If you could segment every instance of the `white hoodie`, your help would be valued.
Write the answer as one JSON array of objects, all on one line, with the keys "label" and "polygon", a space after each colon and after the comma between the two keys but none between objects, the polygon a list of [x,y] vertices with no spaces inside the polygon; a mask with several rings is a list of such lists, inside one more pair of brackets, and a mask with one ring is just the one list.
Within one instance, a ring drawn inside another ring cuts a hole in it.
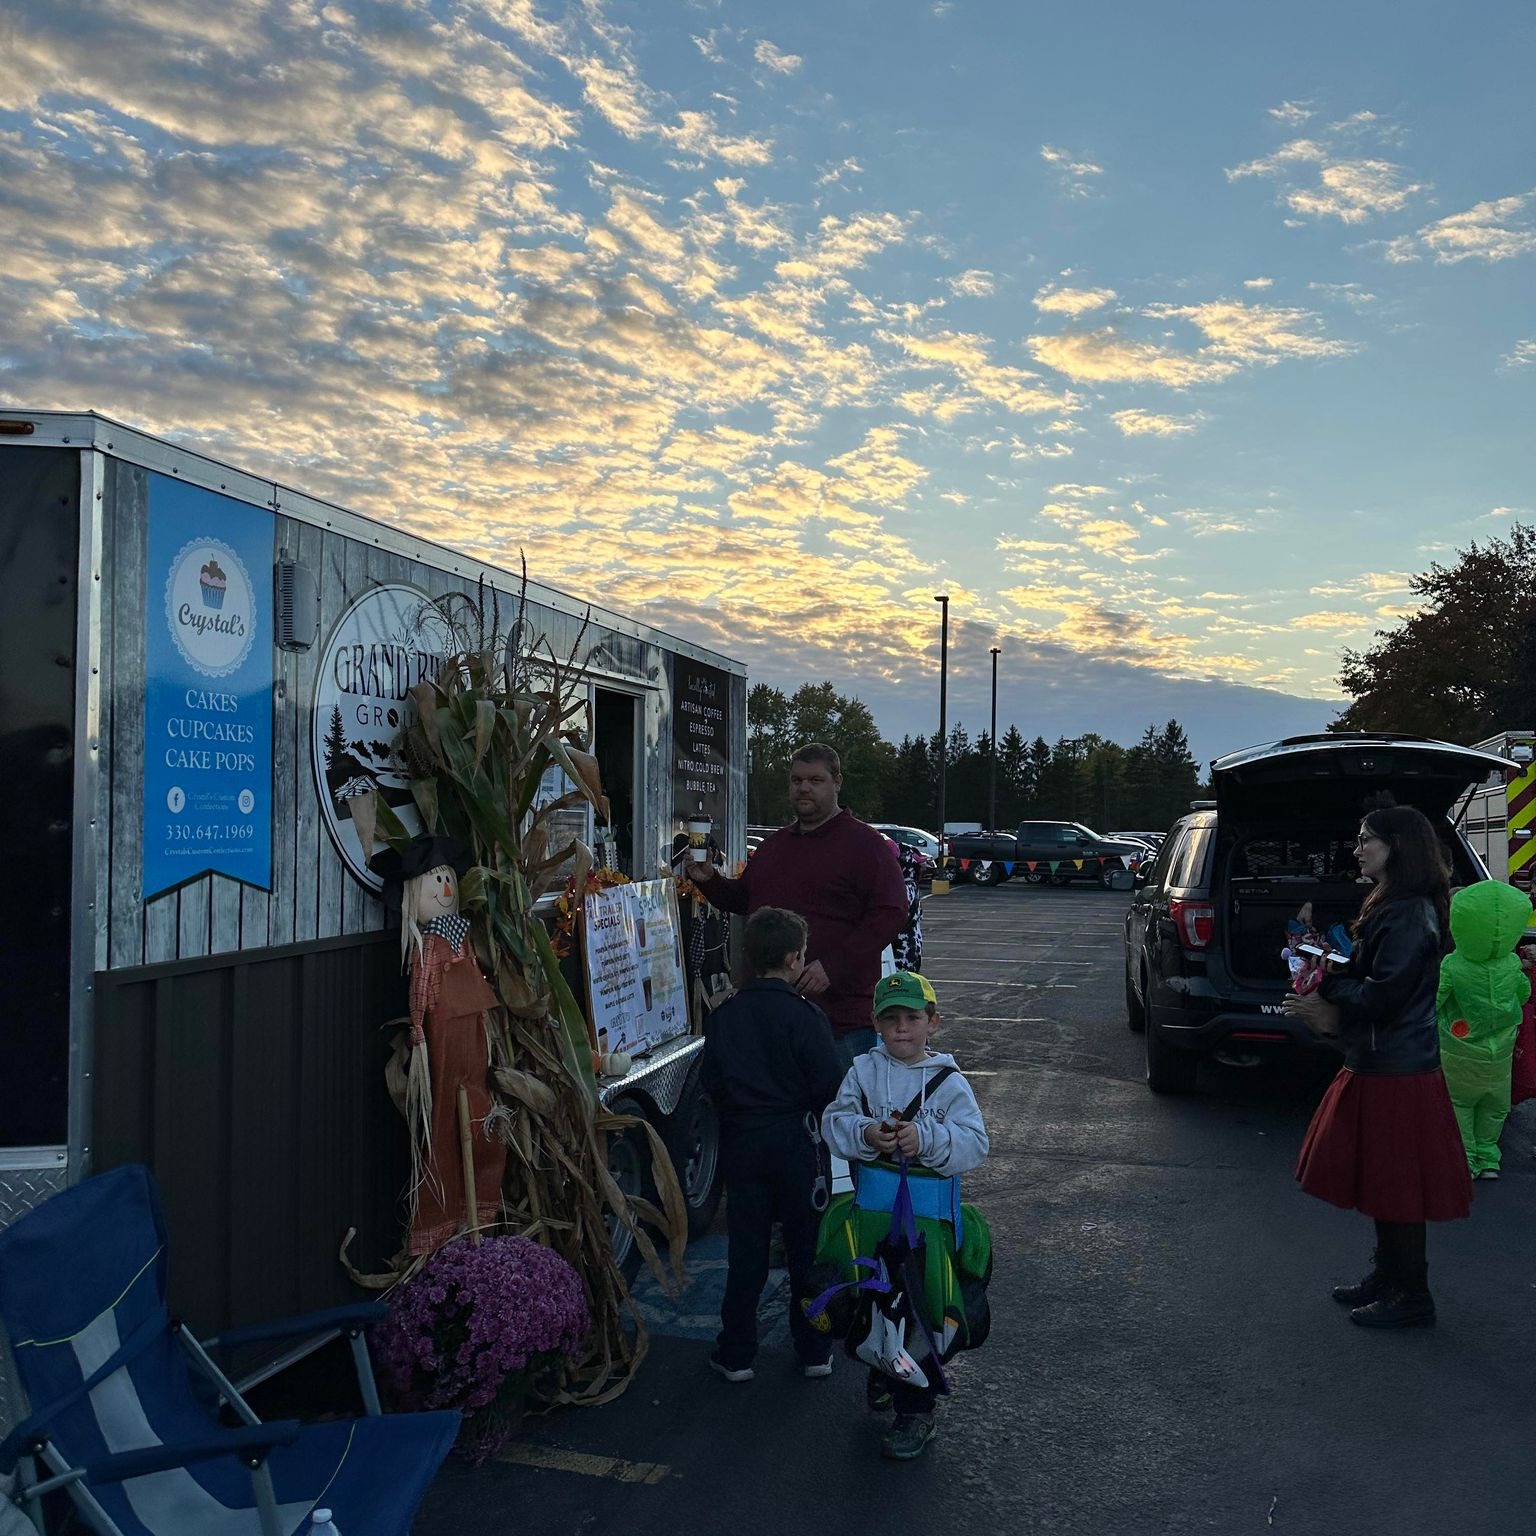
[{"label": "white hoodie", "polygon": [[894,1060],[881,1043],[856,1059],[822,1118],[822,1134],[833,1152],[851,1162],[872,1162],[878,1155],[862,1136],[865,1126],[903,1111],[912,1101],[921,1099],[921,1106],[911,1117],[919,1132],[918,1163],[942,1176],[957,1176],[978,1167],[989,1152],[989,1141],[974,1093],[962,1074],[956,1069],[928,1095],[927,1086],[943,1067],[956,1065],[952,1056],[927,1050],[919,1062],[908,1064]]}]

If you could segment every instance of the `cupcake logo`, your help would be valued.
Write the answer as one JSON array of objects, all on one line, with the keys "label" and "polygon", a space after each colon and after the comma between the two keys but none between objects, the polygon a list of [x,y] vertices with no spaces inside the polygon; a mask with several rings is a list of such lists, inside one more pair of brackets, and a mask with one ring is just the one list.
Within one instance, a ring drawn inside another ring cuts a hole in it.
[{"label": "cupcake logo", "polygon": [[217,610],[222,610],[229,580],[215,558],[211,558],[208,562],[202,566],[199,575],[199,582],[204,606]]},{"label": "cupcake logo", "polygon": [[244,564],[234,549],[219,540],[200,540],[184,545],[171,563],[165,586],[165,620],[178,650],[187,663],[204,676],[219,678],[236,671],[249,656],[258,623],[254,588]]}]

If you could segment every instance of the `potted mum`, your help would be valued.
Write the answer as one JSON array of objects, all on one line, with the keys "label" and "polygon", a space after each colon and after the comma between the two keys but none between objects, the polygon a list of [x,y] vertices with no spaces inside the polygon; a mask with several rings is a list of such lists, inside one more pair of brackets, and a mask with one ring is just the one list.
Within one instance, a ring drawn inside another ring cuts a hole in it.
[{"label": "potted mum", "polygon": [[507,1235],[487,1237],[479,1243],[458,1239],[436,1251],[416,1274],[391,1293],[389,1317],[375,1327],[372,1343],[380,1377],[395,1404],[407,1410],[458,1409],[465,1415],[457,1449],[471,1461],[484,1461],[515,1433],[528,1403],[550,1400],[562,1386],[566,1363],[580,1358],[590,1326],[581,1280],[572,1266],[551,1250],[525,1237]]}]

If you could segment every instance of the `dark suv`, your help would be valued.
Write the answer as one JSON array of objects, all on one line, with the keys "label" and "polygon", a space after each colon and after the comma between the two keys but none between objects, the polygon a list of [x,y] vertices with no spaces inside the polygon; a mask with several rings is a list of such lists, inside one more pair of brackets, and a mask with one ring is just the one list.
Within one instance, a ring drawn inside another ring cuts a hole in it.
[{"label": "dark suv", "polygon": [[1125,993],[1129,1028],[1145,1033],[1147,1085],[1156,1093],[1193,1090],[1200,1057],[1209,1053],[1248,1064],[1278,1050],[1329,1050],[1282,1011],[1290,977],[1280,953],[1287,941],[1286,924],[1310,901],[1312,925],[1321,932],[1355,917],[1366,890],[1353,854],[1356,834],[1369,797],[1385,789],[1439,825],[1457,885],[1485,878],[1487,873],[1448,813],[1465,789],[1512,765],[1487,752],[1419,738],[1351,733],[1293,738],[1228,755],[1212,763],[1213,802],[1203,802],[1173,826],[1154,863],[1136,871],[1125,930]]}]

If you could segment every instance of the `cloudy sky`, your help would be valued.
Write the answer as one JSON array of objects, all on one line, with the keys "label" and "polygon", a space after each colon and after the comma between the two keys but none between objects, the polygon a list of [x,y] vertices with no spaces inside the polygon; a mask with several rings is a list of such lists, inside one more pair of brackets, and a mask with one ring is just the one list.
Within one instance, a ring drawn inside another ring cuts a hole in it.
[{"label": "cloudy sky", "polygon": [[952,595],[952,715],[985,726],[989,645],[1002,646],[1000,717],[1050,737],[1096,730],[1122,741],[1177,713],[1202,757],[1329,719],[1340,652],[1406,611],[1406,575],[1535,511],[1531,422],[1536,383],[1536,132],[1529,5],[1508,3],[1037,4],[1016,0],[375,0],[9,0],[0,24],[0,389],[7,404],[95,409],[504,563],[526,548],[535,576],[735,654],[774,684],[826,678],[870,701],[887,735],[929,728],[937,708],[938,590]]}]

